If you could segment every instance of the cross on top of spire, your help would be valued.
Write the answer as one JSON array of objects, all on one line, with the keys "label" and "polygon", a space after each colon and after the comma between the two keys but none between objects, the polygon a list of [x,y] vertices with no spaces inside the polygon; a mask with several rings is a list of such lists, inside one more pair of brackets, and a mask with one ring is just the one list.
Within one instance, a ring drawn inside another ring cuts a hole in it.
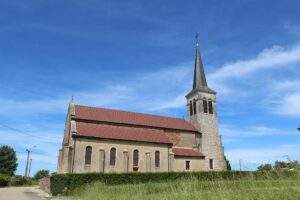
[{"label": "cross on top of spire", "polygon": [[200,46],[199,45],[199,35],[197,31],[195,37],[196,43],[196,47]]}]

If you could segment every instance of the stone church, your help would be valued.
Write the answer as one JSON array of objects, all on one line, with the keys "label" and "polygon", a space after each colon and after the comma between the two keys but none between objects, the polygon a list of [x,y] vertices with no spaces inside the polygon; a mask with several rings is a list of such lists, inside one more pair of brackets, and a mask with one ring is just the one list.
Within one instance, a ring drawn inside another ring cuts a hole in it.
[{"label": "stone church", "polygon": [[140,113],[109,109],[84,106],[74,104],[72,100],[69,105],[65,126],[64,136],[58,159],[58,173],[75,173],[98,172],[111,173],[142,172],[195,171],[226,170],[226,163],[221,139],[218,130],[218,126],[216,108],[216,92],[208,87],[201,58],[199,46],[197,41],[195,51],[195,59],[193,83],[193,88],[186,96],[187,104],[186,104],[188,119],[183,119]]}]

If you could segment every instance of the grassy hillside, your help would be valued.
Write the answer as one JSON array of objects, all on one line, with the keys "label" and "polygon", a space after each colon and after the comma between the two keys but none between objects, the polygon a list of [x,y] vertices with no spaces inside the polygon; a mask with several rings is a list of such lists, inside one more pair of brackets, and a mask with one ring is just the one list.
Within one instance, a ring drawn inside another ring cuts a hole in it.
[{"label": "grassy hillside", "polygon": [[75,199],[100,200],[126,199],[139,200],[148,200],[176,199],[180,200],[185,199],[203,199],[242,200],[266,200],[264,199],[273,200],[279,200],[300,199],[300,178],[298,177],[278,179],[276,180],[272,179],[258,180],[251,177],[246,177],[242,179],[229,181],[228,180],[202,181],[198,179],[192,178],[155,183],[154,182],[135,184],[111,185],[107,185],[100,182],[96,182],[85,186],[75,190],[72,195]]}]

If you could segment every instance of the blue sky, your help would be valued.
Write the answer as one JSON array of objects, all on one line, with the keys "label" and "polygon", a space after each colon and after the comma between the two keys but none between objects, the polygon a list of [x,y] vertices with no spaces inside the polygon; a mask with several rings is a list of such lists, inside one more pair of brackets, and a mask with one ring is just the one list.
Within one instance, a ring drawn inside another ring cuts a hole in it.
[{"label": "blue sky", "polygon": [[201,51],[209,86],[218,92],[218,106],[219,126],[225,148],[225,152],[234,167],[238,168],[238,160],[242,159],[243,169],[253,169],[259,164],[289,157],[300,160],[300,134],[295,130],[300,123],[300,14],[298,1],[258,1],[253,0],[213,1],[155,1],[111,1],[88,0],[82,1],[48,1],[34,0],[22,1],[2,0],[0,5],[0,144],[12,145],[17,151],[19,166],[17,173],[23,174],[26,156],[25,149],[35,145],[32,156],[32,173],[43,168],[55,171],[58,151],[61,144],[68,102],[73,94],[76,103],[80,104],[122,109],[185,118],[185,94],[191,89],[194,54],[194,34],[199,31]]}]

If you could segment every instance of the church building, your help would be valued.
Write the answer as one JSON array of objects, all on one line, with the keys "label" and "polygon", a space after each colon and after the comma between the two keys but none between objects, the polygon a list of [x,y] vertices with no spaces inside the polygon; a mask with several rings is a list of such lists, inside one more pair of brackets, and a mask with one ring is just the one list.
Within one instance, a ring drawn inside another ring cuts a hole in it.
[{"label": "church building", "polygon": [[59,151],[57,173],[81,173],[92,172],[115,173],[138,172],[162,172],[175,171],[180,172],[193,171],[226,170],[226,164],[222,142],[218,130],[218,125],[216,107],[216,92],[208,87],[202,62],[198,43],[197,41],[195,49],[195,59],[193,83],[192,89],[186,96],[186,100],[187,120],[177,118],[125,111],[118,110],[77,105],[72,101],[70,102],[66,119],[62,147]]}]

